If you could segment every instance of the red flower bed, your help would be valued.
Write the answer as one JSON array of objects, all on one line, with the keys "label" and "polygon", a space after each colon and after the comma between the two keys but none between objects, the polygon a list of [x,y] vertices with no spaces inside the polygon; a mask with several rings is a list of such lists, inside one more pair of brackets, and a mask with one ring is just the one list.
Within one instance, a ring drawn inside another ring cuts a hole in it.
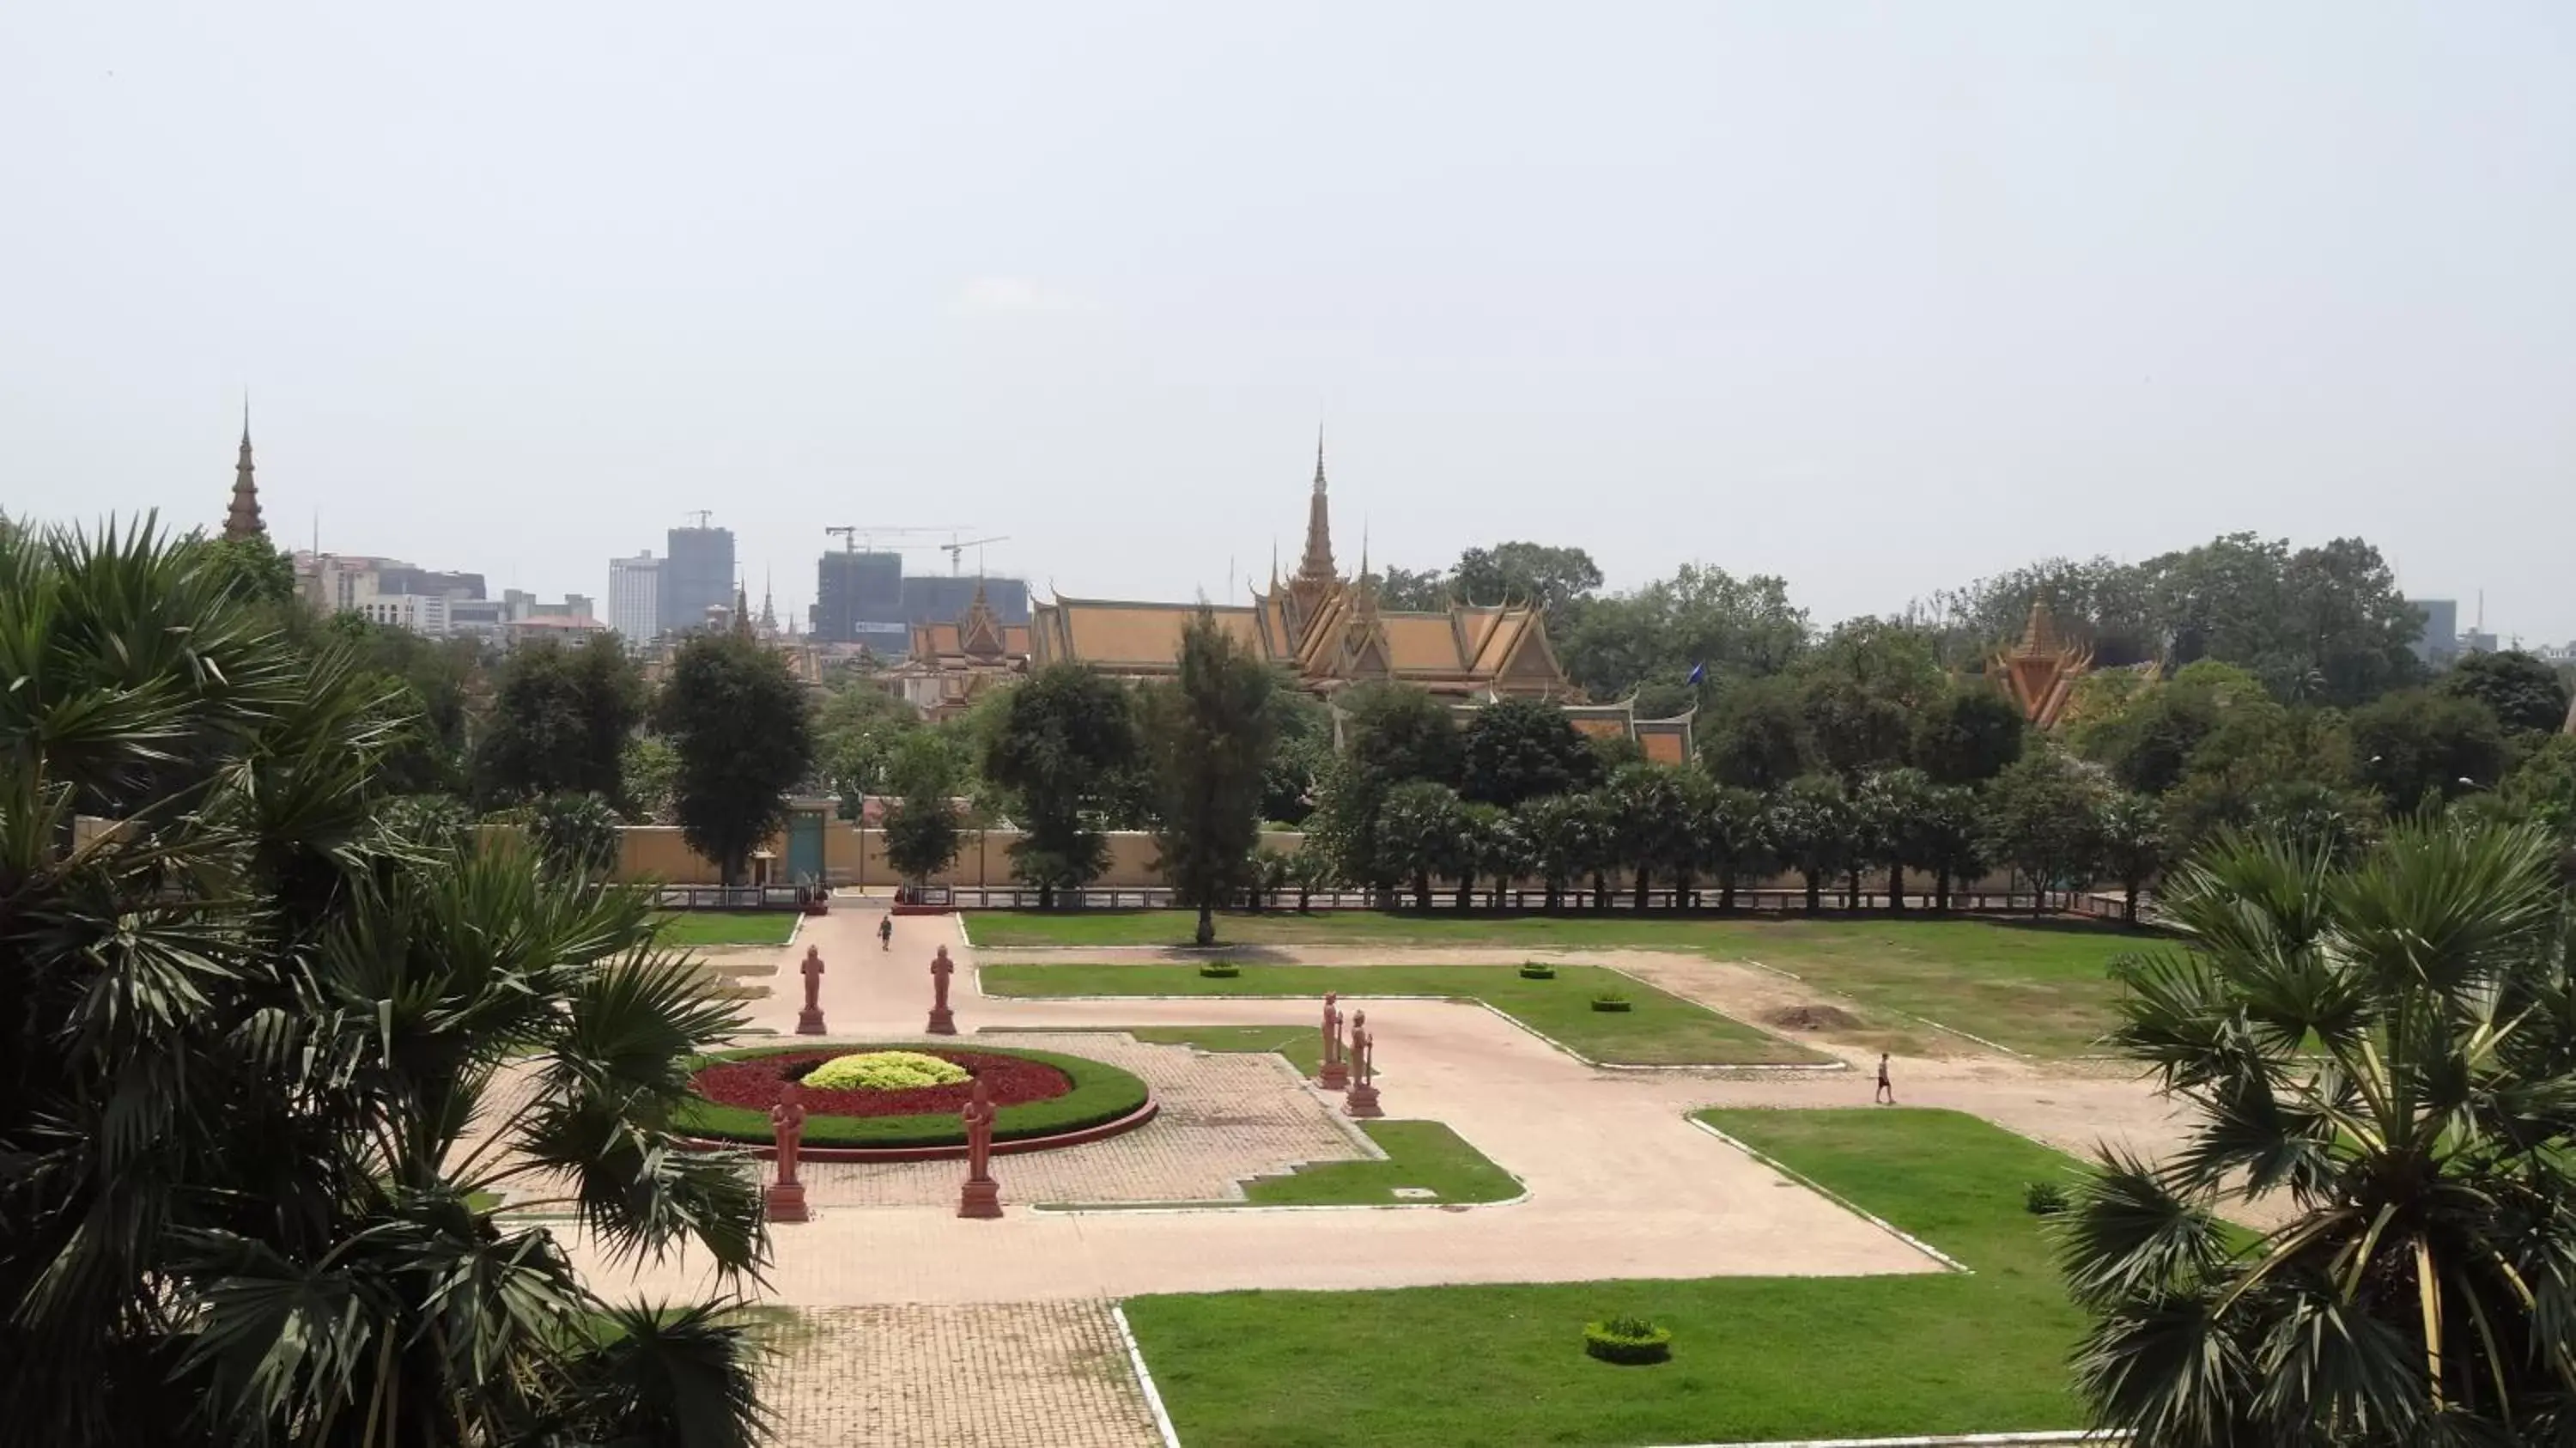
[{"label": "red flower bed", "polygon": [[[1065,1095],[1074,1088],[1070,1077],[1055,1067],[1016,1056],[905,1046],[888,1048],[914,1051],[952,1062],[968,1070],[971,1080],[950,1085],[894,1091],[803,1089],[803,1101],[809,1113],[858,1117],[957,1114],[971,1097],[974,1080],[985,1082],[991,1102],[998,1107],[1021,1105]],[[782,1100],[786,1086],[821,1063],[862,1050],[842,1049],[790,1052],[713,1063],[697,1072],[689,1083],[696,1093],[716,1103],[762,1111]]]}]

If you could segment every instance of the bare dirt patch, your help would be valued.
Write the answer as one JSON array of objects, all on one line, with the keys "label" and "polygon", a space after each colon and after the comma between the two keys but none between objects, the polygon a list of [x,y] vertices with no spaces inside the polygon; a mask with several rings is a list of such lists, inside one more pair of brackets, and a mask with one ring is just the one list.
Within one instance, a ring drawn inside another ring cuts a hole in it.
[{"label": "bare dirt patch", "polygon": [[1778,1029],[1806,1032],[1849,1032],[1861,1029],[1864,1023],[1851,1013],[1829,1005],[1803,1005],[1767,1012],[1761,1018],[1763,1023]]}]

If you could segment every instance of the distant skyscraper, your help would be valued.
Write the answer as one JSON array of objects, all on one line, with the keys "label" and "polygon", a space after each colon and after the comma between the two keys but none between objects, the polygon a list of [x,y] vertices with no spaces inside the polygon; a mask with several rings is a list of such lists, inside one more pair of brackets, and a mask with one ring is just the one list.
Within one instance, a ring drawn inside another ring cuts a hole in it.
[{"label": "distant skyscraper", "polygon": [[817,599],[812,617],[815,639],[825,642],[862,642],[861,622],[902,623],[901,604],[904,582],[901,555],[889,552],[826,551],[819,560]]},{"label": "distant skyscraper", "polygon": [[660,595],[662,562],[647,549],[637,557],[610,560],[609,624],[630,647],[642,647],[661,632]]},{"label": "distant skyscraper", "polygon": [[2427,663],[2442,663],[2455,656],[2459,649],[2458,607],[2456,599],[2409,599],[2410,604],[2423,611],[2426,620],[2423,633],[2414,646],[2417,657]]},{"label": "distant skyscraper", "polygon": [[656,612],[662,630],[684,630],[705,627],[710,607],[731,608],[735,600],[735,541],[731,529],[708,527],[670,529],[667,535],[668,554],[661,567]]}]

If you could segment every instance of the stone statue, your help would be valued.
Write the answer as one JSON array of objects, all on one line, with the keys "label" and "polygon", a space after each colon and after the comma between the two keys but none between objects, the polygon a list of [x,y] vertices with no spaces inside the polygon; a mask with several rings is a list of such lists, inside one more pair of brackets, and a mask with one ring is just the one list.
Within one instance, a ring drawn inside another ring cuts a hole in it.
[{"label": "stone statue", "polygon": [[1373,1063],[1374,1037],[1365,1027],[1365,1010],[1354,1012],[1351,1021],[1349,1052],[1350,1081],[1344,1110],[1346,1115],[1356,1118],[1374,1118],[1383,1116],[1378,1093],[1373,1084]]},{"label": "stone statue", "polygon": [[955,1035],[957,1031],[948,1002],[950,978],[956,968],[944,945],[940,945],[929,967],[934,987],[934,1001],[926,1029],[928,1034]]},{"label": "stone statue", "polygon": [[809,944],[800,968],[804,981],[804,1003],[798,1017],[795,1034],[818,1035],[825,1033],[825,1019],[819,1004],[819,993],[825,966],[817,948]]},{"label": "stone statue", "polygon": [[1337,993],[1327,993],[1324,999],[1322,1027],[1322,1056],[1317,1085],[1324,1090],[1343,1090],[1348,1084],[1348,1075],[1342,1046],[1342,1016],[1337,1005]]},{"label": "stone statue", "polygon": [[785,1087],[780,1101],[771,1108],[770,1119],[773,1130],[777,1180],[764,1191],[765,1216],[772,1222],[802,1222],[809,1219],[803,1186],[797,1174],[807,1110],[803,1104],[803,1087],[792,1082]]},{"label": "stone statue", "polygon": [[989,1166],[993,1127],[997,1114],[984,1081],[979,1077],[973,1081],[971,1097],[960,1114],[967,1135],[968,1175],[963,1188],[958,1215],[964,1218],[992,1219],[1002,1216],[997,1183],[990,1175]]}]

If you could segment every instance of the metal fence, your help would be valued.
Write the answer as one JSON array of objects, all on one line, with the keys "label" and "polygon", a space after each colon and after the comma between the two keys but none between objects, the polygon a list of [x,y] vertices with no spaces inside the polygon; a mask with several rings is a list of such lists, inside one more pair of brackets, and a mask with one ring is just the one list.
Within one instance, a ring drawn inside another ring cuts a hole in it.
[{"label": "metal fence", "polygon": [[[1413,908],[1416,900],[1408,890],[1389,897],[1353,890],[1316,891],[1302,897],[1294,889],[1263,893],[1257,905],[1247,897],[1226,908],[1286,912],[1366,911]],[[1057,910],[1140,910],[1173,908],[1173,891],[1164,887],[1057,889],[1052,900]],[[957,886],[925,888],[917,902],[969,910],[1033,910],[1040,907],[1041,893],[1034,888]],[[1958,912],[1999,913],[2076,909],[2089,915],[2088,898],[2052,892],[2036,903],[2029,892],[1952,891],[1948,908]],[[1548,908],[1543,890],[1473,891],[1462,906],[1455,889],[1432,892],[1430,911],[1535,912]],[[1641,904],[1633,888],[1596,893],[1583,888],[1559,894],[1556,910],[1565,914],[1635,912]],[[1803,912],[1807,904],[1804,890],[1766,888],[1737,890],[1733,904],[1739,912],[1773,914]],[[1647,912],[1715,911],[1721,894],[1713,888],[1685,892],[1665,887],[1646,891],[1641,907]],[[1889,905],[1885,890],[1860,892],[1856,906],[1841,888],[1826,888],[1817,902],[1823,910],[1885,911]],[[1934,905],[1931,892],[1907,892],[1905,909],[1924,910]]]},{"label": "metal fence", "polygon": [[666,885],[653,888],[656,908],[668,910],[795,910],[803,908],[807,900],[806,887],[773,884],[761,886]]}]

